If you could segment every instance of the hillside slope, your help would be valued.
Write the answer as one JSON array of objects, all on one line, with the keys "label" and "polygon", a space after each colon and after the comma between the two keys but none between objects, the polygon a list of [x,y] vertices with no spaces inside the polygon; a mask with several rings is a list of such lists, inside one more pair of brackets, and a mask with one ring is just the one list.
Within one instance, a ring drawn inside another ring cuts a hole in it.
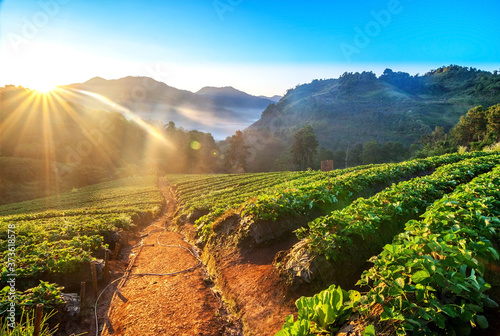
[{"label": "hillside slope", "polygon": [[338,79],[315,80],[308,84],[300,85],[290,91],[277,103],[269,106],[263,113],[260,119],[247,129],[270,129],[274,135],[287,142],[291,141],[294,132],[306,124],[312,125],[321,145],[332,150],[344,149],[356,143],[364,143],[370,140],[387,141],[398,141],[408,145],[417,141],[423,134],[430,133],[437,125],[449,129],[471,108],[478,105],[492,105],[500,101],[500,75],[475,69],[454,66],[450,66],[431,71],[423,76],[413,76],[388,69],[378,78],[372,72],[354,73],[346,73]]}]

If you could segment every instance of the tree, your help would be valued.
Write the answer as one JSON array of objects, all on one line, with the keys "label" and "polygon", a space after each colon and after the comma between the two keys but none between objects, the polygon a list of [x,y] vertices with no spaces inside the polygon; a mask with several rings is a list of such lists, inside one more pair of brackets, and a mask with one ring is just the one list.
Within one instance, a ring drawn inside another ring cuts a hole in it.
[{"label": "tree", "polygon": [[250,154],[249,147],[245,143],[244,137],[242,132],[238,130],[235,135],[231,136],[229,140],[230,147],[229,151],[226,156],[225,165],[226,170],[230,172],[245,172],[247,167],[247,160]]},{"label": "tree", "polygon": [[306,125],[294,134],[294,142],[291,149],[291,152],[293,156],[293,162],[299,165],[303,169],[312,163],[314,156],[317,152],[318,142],[313,129],[310,125]]},{"label": "tree", "polygon": [[363,164],[381,163],[384,162],[384,154],[382,145],[377,141],[375,140],[371,140],[367,142],[363,145],[363,150],[360,155]]},{"label": "tree", "polygon": [[499,140],[500,136],[500,103],[489,108],[487,116],[488,122],[487,128],[489,132],[494,132],[497,137],[497,141]]},{"label": "tree", "polygon": [[480,141],[485,139],[487,135],[487,124],[488,126],[487,111],[481,106],[479,106],[469,110],[465,116],[461,116],[459,121],[457,125],[451,131],[454,137],[459,145],[468,145],[472,141]]},{"label": "tree", "polygon": [[357,166],[362,164],[361,154],[363,150],[363,145],[359,143],[354,146],[355,147],[349,148],[347,150],[348,152],[346,166],[349,167]]}]

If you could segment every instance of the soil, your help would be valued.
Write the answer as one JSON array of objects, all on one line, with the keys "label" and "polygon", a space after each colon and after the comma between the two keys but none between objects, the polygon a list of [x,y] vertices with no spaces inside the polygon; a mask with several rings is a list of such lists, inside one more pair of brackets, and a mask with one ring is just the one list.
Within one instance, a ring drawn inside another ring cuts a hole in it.
[{"label": "soil", "polygon": [[[130,274],[121,284],[113,296],[107,316],[100,319],[100,326],[104,325],[101,335],[145,335],[241,335],[239,324],[229,316],[222,301],[216,291],[212,290],[213,284],[197,258],[197,251],[185,241],[179,233],[164,230],[172,216],[174,203],[169,192],[164,190],[168,206],[166,213],[145,229],[141,246],[134,249],[130,259],[133,263]],[[139,274],[171,274],[163,276]]]},{"label": "soil", "polygon": [[225,295],[230,298],[244,325],[244,335],[273,335],[281,329],[287,316],[296,312],[295,302],[298,294],[291,296],[272,264],[274,258],[277,252],[290,248],[296,241],[295,236],[277,243],[246,249],[236,249],[232,251],[219,250],[219,257],[218,268],[220,272],[217,284],[221,287]]},{"label": "soil", "polygon": [[144,229],[138,236],[127,238],[127,245],[122,249],[121,258],[110,262],[110,275],[108,288],[102,281],[99,287],[100,296],[97,307],[99,333],[97,333],[94,312],[95,298],[91,284],[87,284],[86,310],[83,317],[64,321],[60,325],[58,336],[76,335],[86,330],[85,335],[121,336],[176,335],[232,336],[251,335],[274,335],[282,327],[286,316],[297,311],[294,304],[298,294],[289,295],[272,263],[277,252],[290,248],[296,241],[294,234],[280,241],[259,246],[240,248],[220,246],[216,251],[215,264],[217,270],[212,279],[198,257],[198,250],[185,241],[184,237],[194,238],[194,228],[192,223],[183,224],[182,233],[170,231],[173,216],[175,212],[175,200],[166,185],[161,187],[167,202],[167,208],[162,216]]}]

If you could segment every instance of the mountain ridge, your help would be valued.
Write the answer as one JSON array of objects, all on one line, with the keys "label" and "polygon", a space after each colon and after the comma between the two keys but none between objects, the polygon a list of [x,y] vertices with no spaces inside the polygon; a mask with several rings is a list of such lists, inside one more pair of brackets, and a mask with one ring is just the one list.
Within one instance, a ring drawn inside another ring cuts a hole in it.
[{"label": "mountain ridge", "polygon": [[196,93],[186,90],[181,90],[164,83],[145,76],[128,76],[123,78],[106,80],[100,77],[94,77],[83,83],[76,83],[64,86],[65,89],[76,91],[80,95],[78,103],[85,105],[91,104],[93,108],[107,108],[106,104],[101,104],[94,102],[88,102],[88,96],[80,96],[86,92],[90,92],[105,97],[111,101],[124,107],[146,120],[157,120],[165,123],[172,121],[189,129],[196,129],[213,134],[215,138],[222,139],[238,130],[243,129],[258,119],[263,110],[274,101],[263,99],[233,88],[217,88],[205,89],[205,93],[210,90],[210,94]]},{"label": "mountain ridge", "polygon": [[294,132],[305,125],[310,124],[316,132],[320,145],[330,150],[346,149],[355,144],[375,140],[380,142],[395,141],[408,145],[417,142],[422,135],[430,133],[437,125],[449,129],[471,108],[478,105],[490,106],[500,102],[500,77],[497,72],[492,73],[472,68],[451,65],[430,71],[422,76],[418,75],[412,76],[403,72],[395,72],[388,68],[379,78],[373,72],[345,73],[337,79],[314,80],[307,84],[299,85],[289,90],[280,101],[269,106],[262,114],[260,119],[247,128],[247,134],[259,130],[271,131],[274,136],[289,144],[292,140]]}]

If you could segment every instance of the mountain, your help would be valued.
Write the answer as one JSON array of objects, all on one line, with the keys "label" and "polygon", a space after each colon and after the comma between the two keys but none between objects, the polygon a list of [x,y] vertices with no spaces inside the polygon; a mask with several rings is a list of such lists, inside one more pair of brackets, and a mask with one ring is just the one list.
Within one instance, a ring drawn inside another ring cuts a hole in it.
[{"label": "mountain", "polygon": [[258,96],[261,98],[267,99],[272,101],[274,102],[278,102],[282,97],[283,99],[283,96],[275,95],[271,97],[263,96]]},{"label": "mountain", "polygon": [[211,100],[215,104],[232,110],[250,120],[255,121],[257,120],[264,109],[271,104],[276,103],[273,100],[265,98],[253,96],[238,90],[232,87],[204,87],[195,93]]},{"label": "mountain", "polygon": [[224,87],[220,88],[214,87],[204,87],[195,93],[205,97],[209,98],[218,105],[229,107],[251,108],[255,108],[264,110],[268,105],[276,102],[271,99],[253,96],[246,93],[238,90],[232,87]]},{"label": "mountain", "polygon": [[72,100],[87,107],[98,109],[110,109],[115,110],[124,107],[145,120],[156,120],[166,122],[172,121],[181,126],[188,129],[195,129],[212,133],[215,138],[221,139],[233,133],[239,129],[243,129],[258,119],[263,110],[274,101],[252,96],[232,88],[205,88],[196,93],[178,89],[148,77],[129,77],[113,80],[108,80],[98,77],[93,78],[83,83],[69,85],[62,88],[72,92]]},{"label": "mountain", "polygon": [[424,75],[411,76],[403,72],[394,72],[388,68],[379,78],[373,72],[347,73],[336,79],[318,80],[290,89],[280,101],[271,105],[262,113],[261,118],[247,129],[248,134],[261,130],[278,138],[289,144],[293,141],[293,134],[300,128],[308,124],[312,126],[320,144],[327,149],[335,150],[344,150],[356,144],[374,140],[381,142],[396,141],[408,145],[418,141],[422,135],[430,133],[437,126],[441,126],[448,130],[471,108],[478,105],[489,106],[500,102],[500,76],[497,71],[493,73],[470,68],[453,65],[430,71]]}]

